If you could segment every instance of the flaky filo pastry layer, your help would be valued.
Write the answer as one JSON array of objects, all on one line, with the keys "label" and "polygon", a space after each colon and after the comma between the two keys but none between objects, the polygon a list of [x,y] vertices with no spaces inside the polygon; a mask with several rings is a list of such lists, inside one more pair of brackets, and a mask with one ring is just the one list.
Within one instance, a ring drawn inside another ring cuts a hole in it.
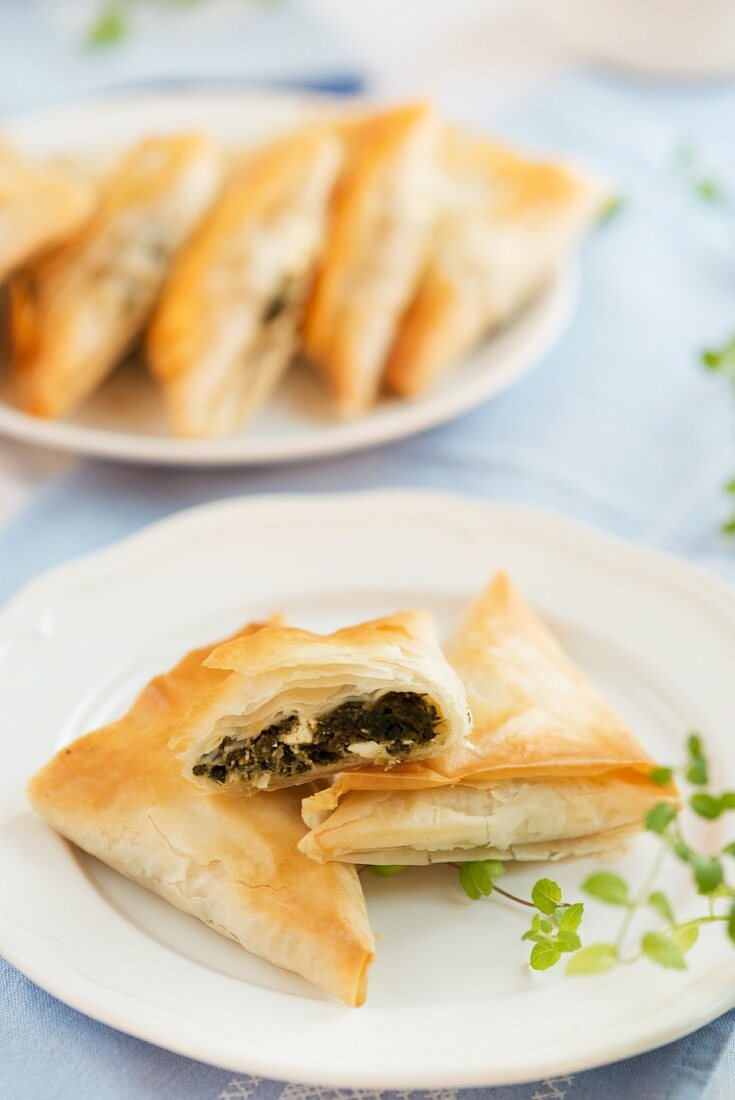
[{"label": "flaky filo pastry layer", "polygon": [[32,260],[44,249],[57,246],[79,229],[92,212],[96,198],[96,190],[92,181],[70,167],[58,165],[33,163],[14,148],[0,140],[0,283],[15,269]]},{"label": "flaky filo pastry layer", "polygon": [[473,730],[469,743],[417,763],[405,763],[386,773],[372,767],[343,774],[328,788],[304,800],[304,819],[311,828],[300,849],[315,859],[384,863],[420,863],[488,858],[515,859],[557,858],[582,851],[598,854],[619,846],[622,838],[640,828],[646,811],[657,801],[676,798],[675,790],[663,790],[648,778],[653,763],[631,732],[568,658],[552,633],[524,601],[504,575],[499,575],[472,605],[445,650],[464,683],[473,718]]},{"label": "flaky filo pastry layer", "polygon": [[373,761],[386,768],[406,759],[416,760],[464,741],[471,727],[463,685],[442,654],[429,613],[407,612],[324,635],[276,625],[219,647],[207,659],[207,665],[230,673],[189,714],[170,747],[180,754],[185,774],[199,785],[249,793],[307,782]]},{"label": "flaky filo pastry layer", "polygon": [[427,261],[411,301],[400,322],[389,354],[384,380],[387,388],[404,397],[418,396],[481,339],[516,315],[545,285],[599,211],[606,196],[603,187],[591,177],[565,164],[532,160],[508,148],[467,133],[448,130],[441,143],[442,184],[440,206]]},{"label": "flaky filo pastry layer", "polygon": [[328,203],[341,159],[342,145],[336,133],[323,128],[292,135],[244,157],[195,235],[178,255],[146,340],[149,364],[162,389],[172,430],[183,436],[223,435],[244,423],[269,396],[297,349],[302,312],[317,257],[324,245]]},{"label": "flaky filo pastry layer", "polygon": [[367,973],[375,951],[361,888],[354,868],[345,866],[320,867],[296,850],[304,831],[299,812],[300,797],[297,791],[280,791],[242,800],[200,791],[182,777],[180,763],[166,746],[173,731],[179,729],[189,708],[226,678],[226,673],[202,663],[210,649],[191,652],[173,670],[151,681],[124,718],[65,747],[31,781],[28,794],[35,809],[61,834],[111,867],[270,962],[297,973],[349,1004],[360,1005],[365,998]]},{"label": "flaky filo pastry layer", "polygon": [[19,274],[11,284],[11,343],[18,401],[29,411],[39,416],[56,417],[66,414],[90,395],[130,348],[144,328],[169,271],[170,260],[198,222],[214,197],[221,178],[221,155],[212,141],[203,135],[182,135],[144,140],[124,153],[101,181],[99,199],[93,215],[73,237],[50,256]]},{"label": "flaky filo pastry layer", "polygon": [[332,206],[329,230],[306,312],[303,336],[305,352],[322,369],[334,393],[338,412],[347,417],[361,413],[375,401],[398,320],[412,296],[425,255],[435,210],[439,124],[428,104],[408,104],[344,126],[347,152]]}]

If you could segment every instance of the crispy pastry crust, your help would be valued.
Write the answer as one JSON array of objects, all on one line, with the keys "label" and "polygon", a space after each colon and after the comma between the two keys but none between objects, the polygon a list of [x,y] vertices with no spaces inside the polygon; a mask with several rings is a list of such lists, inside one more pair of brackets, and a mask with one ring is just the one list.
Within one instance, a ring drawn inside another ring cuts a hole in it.
[{"label": "crispy pastry crust", "polygon": [[[184,730],[172,739],[171,747],[180,754],[186,776],[207,789],[217,786],[211,778],[195,776],[192,769],[204,755],[217,747],[223,737],[220,723],[239,717],[240,736],[251,737],[294,711],[310,719],[348,700],[359,700],[392,691],[414,692],[429,697],[441,719],[432,742],[411,748],[411,758],[418,759],[443,746],[463,742],[471,726],[463,687],[441,652],[431,616],[424,612],[408,612],[322,635],[288,627],[272,627],[215,648],[205,663],[210,666],[230,673],[190,712]],[[360,764],[360,756],[350,756],[337,765],[313,769],[291,778],[272,776],[267,784],[269,790],[300,783]],[[228,786],[248,794],[253,789],[244,777],[236,777]]]},{"label": "crispy pastry crust", "polygon": [[198,222],[219,186],[221,165],[219,152],[208,137],[195,135],[145,139],[127,151],[103,180],[95,213],[73,237],[40,264],[21,273],[11,284],[11,337],[17,396],[24,408],[38,416],[62,417],[91,394],[129,349],[142,330],[166,278],[172,256]]},{"label": "crispy pastry crust", "polygon": [[162,387],[171,426],[176,434],[189,436],[222,434],[239,426],[266,400],[296,351],[303,306],[318,253],[323,245],[329,199],[340,163],[341,145],[335,134],[323,127],[288,137],[244,158],[193,238],[178,254],[147,338],[148,363]]},{"label": "crispy pastry crust", "polygon": [[54,166],[36,165],[27,160],[16,150],[0,142],[0,282],[22,265],[34,259],[42,250],[59,245],[77,231],[92,213],[96,195],[93,183],[80,174]]},{"label": "crispy pastry crust", "polygon": [[564,165],[531,160],[497,144],[450,130],[442,143],[444,178],[442,209],[425,269],[398,328],[387,363],[384,382],[389,389],[403,397],[416,397],[480,340],[519,311],[543,287],[558,264],[599,210],[605,193],[595,181]]},{"label": "crispy pastry crust", "polygon": [[[653,764],[632,733],[570,661],[549,629],[522,599],[505,575],[500,574],[472,605],[447,646],[447,655],[464,682],[473,718],[471,741],[425,761],[404,763],[387,772],[367,768],[340,774],[332,786],[304,800],[304,818],[314,829],[300,846],[314,858],[363,858],[362,847],[383,851],[383,862],[401,862],[384,856],[390,846],[380,824],[394,812],[395,846],[403,848],[406,835],[418,851],[439,853],[449,847],[445,842],[457,813],[454,793],[436,798],[432,790],[471,788],[472,811],[467,813],[465,847],[475,848],[478,828],[492,837],[494,804],[525,781],[516,800],[520,808],[526,800],[526,811],[519,816],[519,833],[507,832],[506,849],[528,842],[521,827],[541,798],[552,796],[559,783],[567,790],[571,806],[562,837],[580,836],[574,812],[575,800],[589,826],[590,808],[608,806],[593,833],[637,825],[654,802],[677,796],[675,790],[663,791],[647,778]],[[615,796],[609,806],[602,797],[589,799],[589,783],[614,784]],[[386,800],[386,792],[401,792],[396,803]],[[554,837],[539,838],[553,845]],[[380,833],[379,844],[371,834]]]},{"label": "crispy pastry crust", "polygon": [[[242,800],[202,793],[181,776],[180,764],[166,746],[173,732],[180,729],[189,708],[224,679],[224,673],[202,663],[209,649],[191,652],[172,671],[151,681],[122,720],[79,739],[61,751],[31,781],[28,794],[35,809],[61,834],[109,865],[268,961],[297,973],[353,1006],[363,1003],[374,946],[359,881],[352,866],[319,867],[296,850],[304,831],[299,814],[299,795],[289,790]],[[243,636],[258,630],[248,627]]]},{"label": "crispy pastry crust", "polygon": [[425,254],[433,213],[433,186],[436,169],[437,124],[427,104],[411,104],[359,121],[352,120],[341,130],[348,139],[348,154],[334,197],[329,233],[306,314],[303,337],[306,353],[322,368],[333,389],[339,412],[346,417],[358,414],[375,400],[397,321],[412,295]]}]

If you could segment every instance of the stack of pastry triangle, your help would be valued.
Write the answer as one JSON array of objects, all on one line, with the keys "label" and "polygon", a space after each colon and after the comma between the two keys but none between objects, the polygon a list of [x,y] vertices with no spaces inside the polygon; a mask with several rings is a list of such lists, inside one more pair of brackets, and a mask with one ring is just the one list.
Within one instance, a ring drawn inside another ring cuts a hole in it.
[{"label": "stack of pastry triangle", "polygon": [[412,297],[396,331],[385,370],[385,383],[391,391],[406,397],[418,396],[482,339],[513,317],[541,290],[601,208],[605,192],[595,180],[565,164],[531,159],[509,148],[467,133],[448,130],[442,139],[440,159],[443,170],[443,188],[440,207],[426,260]]},{"label": "stack of pastry triangle", "polygon": [[380,864],[417,864],[485,859],[514,860],[556,859],[572,855],[609,853],[640,829],[645,814],[656,802],[676,798],[673,790],[664,791],[648,777],[654,765],[623,721],[615,714],[565,654],[555,637],[523,600],[504,575],[499,575],[474,603],[448,644],[447,654],[465,684],[474,724],[470,742],[428,760],[402,764],[386,772],[369,768],[342,774],[331,787],[304,800],[304,817],[312,830],[299,846],[314,859]]},{"label": "stack of pastry triangle", "polygon": [[221,179],[221,155],[214,142],[202,134],[145,139],[124,152],[102,179],[94,212],[81,228],[54,251],[18,274],[11,284],[11,339],[17,391],[23,407],[41,417],[63,416],[96,390],[140,335],[164,285],[172,259],[213,199]]},{"label": "stack of pastry triangle", "polygon": [[148,362],[162,389],[170,423],[177,435],[214,436],[237,429],[266,400],[296,353],[303,308],[316,258],[324,244],[328,204],[341,159],[341,142],[329,128],[322,127],[291,135],[241,158],[219,197],[192,238],[176,258],[147,338]]}]

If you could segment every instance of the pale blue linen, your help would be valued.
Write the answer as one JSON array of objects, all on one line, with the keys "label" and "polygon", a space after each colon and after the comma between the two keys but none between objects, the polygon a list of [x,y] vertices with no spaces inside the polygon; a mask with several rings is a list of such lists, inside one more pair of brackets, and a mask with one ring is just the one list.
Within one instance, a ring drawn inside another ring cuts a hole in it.
[{"label": "pale blue linen", "polygon": [[[716,532],[725,507],[719,488],[735,465],[732,412],[723,389],[696,364],[700,347],[735,333],[735,212],[705,205],[672,165],[672,151],[684,138],[694,143],[735,190],[735,173],[727,143],[735,128],[735,91],[725,86],[689,91],[624,84],[597,74],[568,77],[504,119],[485,119],[518,141],[582,155],[626,194],[627,204],[617,219],[596,232],[584,251],[582,301],[571,329],[539,368],[506,395],[454,423],[405,442],[350,457],[278,469],[210,473],[138,469],[86,461],[37,493],[28,507],[0,535],[0,600],[8,597],[41,569],[99,546],[182,507],[229,495],[278,490],[353,490],[365,487],[423,486],[536,505],[577,517],[614,533],[678,552],[735,580],[735,549]],[[239,1078],[159,1050],[89,1020],[53,999],[0,961],[0,1095],[22,1100],[52,1096],[61,1100],[244,1100],[347,1100],[352,1094]],[[676,1044],[615,1066],[535,1084],[467,1093],[484,1100],[696,1100],[717,1086],[719,1096],[735,1095],[735,1080],[714,1076],[723,1052],[732,1041],[735,1017],[732,1013]],[[453,1091],[435,1090],[426,1100],[452,1100]]]}]

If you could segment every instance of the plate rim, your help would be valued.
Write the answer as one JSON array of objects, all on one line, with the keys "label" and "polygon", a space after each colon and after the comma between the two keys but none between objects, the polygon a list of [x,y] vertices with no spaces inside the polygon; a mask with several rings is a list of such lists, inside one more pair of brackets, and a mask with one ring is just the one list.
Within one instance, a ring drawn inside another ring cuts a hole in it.
[{"label": "plate rim", "polygon": [[[317,428],[268,437],[245,435],[193,441],[160,435],[143,435],[75,424],[65,420],[46,420],[32,416],[0,400],[0,435],[14,441],[62,452],[138,465],[202,468],[280,465],[363,451],[413,436],[458,418],[505,391],[544,362],[573,319],[580,296],[579,266],[573,256],[557,270],[547,289],[528,307],[541,311],[536,325],[526,336],[523,345],[509,354],[510,367],[488,369],[446,391],[433,391],[421,399],[396,402],[394,414],[375,420],[370,414],[350,422],[335,420]],[[263,89],[230,85],[220,87],[201,82],[174,91],[164,88],[105,89],[98,94],[38,105],[11,113],[7,120],[10,133],[26,125],[44,127],[56,116],[62,118],[75,111],[101,115],[108,100],[119,108],[129,102],[138,105],[152,100],[161,105],[181,102],[182,97],[193,101],[267,103],[319,109],[377,101],[370,95],[346,96],[293,89]],[[504,331],[511,332],[517,322],[514,318]],[[529,311],[524,309],[518,317],[518,324]]]},{"label": "plate rim", "polygon": [[[137,562],[179,537],[190,526],[206,528],[213,520],[246,514],[250,523],[257,514],[287,508],[290,503],[336,508],[400,506],[430,508],[435,516],[451,509],[458,515],[489,523],[517,523],[531,531],[540,524],[555,537],[601,554],[619,554],[627,571],[631,570],[646,582],[663,571],[693,594],[705,598],[708,612],[735,622],[735,587],[700,566],[679,557],[601,531],[585,523],[546,509],[485,500],[481,497],[421,489],[384,489],[346,493],[271,493],[228,498],[189,508],[154,522],[109,545],[49,569],[27,584],[0,609],[0,635],[17,626],[30,613],[54,591],[73,588],[92,567],[105,569],[131,556]],[[70,994],[56,963],[51,978],[42,970],[48,959],[36,960],[8,926],[9,913],[0,920],[1,947],[8,960],[37,984],[68,1005],[105,1024],[169,1050],[236,1073],[248,1073],[281,1080],[285,1077],[308,1084],[352,1088],[461,1088],[515,1084],[540,1079],[536,1066],[530,1078],[519,1065],[514,1073],[476,1066],[440,1071],[377,1069],[352,1073],[338,1072],[334,1078],[292,1065],[284,1067],[250,1050],[247,1054],[247,1067],[243,1062],[213,1054],[210,1033],[194,1039],[183,1029],[186,1038],[176,1039],[182,1022],[148,1022],[148,1031],[135,1019],[136,1003],[111,1006],[100,1004],[100,991],[107,987],[69,967],[75,987]],[[612,1048],[604,1053],[596,1048],[592,1056],[574,1053],[557,1057],[544,1066],[543,1074],[550,1077],[580,1072],[649,1051],[686,1036],[735,1006],[735,984],[727,989],[724,982],[697,1011],[673,1024],[658,1024],[649,1033],[614,1040]],[[115,991],[116,1000],[131,1001],[130,994]]]}]

